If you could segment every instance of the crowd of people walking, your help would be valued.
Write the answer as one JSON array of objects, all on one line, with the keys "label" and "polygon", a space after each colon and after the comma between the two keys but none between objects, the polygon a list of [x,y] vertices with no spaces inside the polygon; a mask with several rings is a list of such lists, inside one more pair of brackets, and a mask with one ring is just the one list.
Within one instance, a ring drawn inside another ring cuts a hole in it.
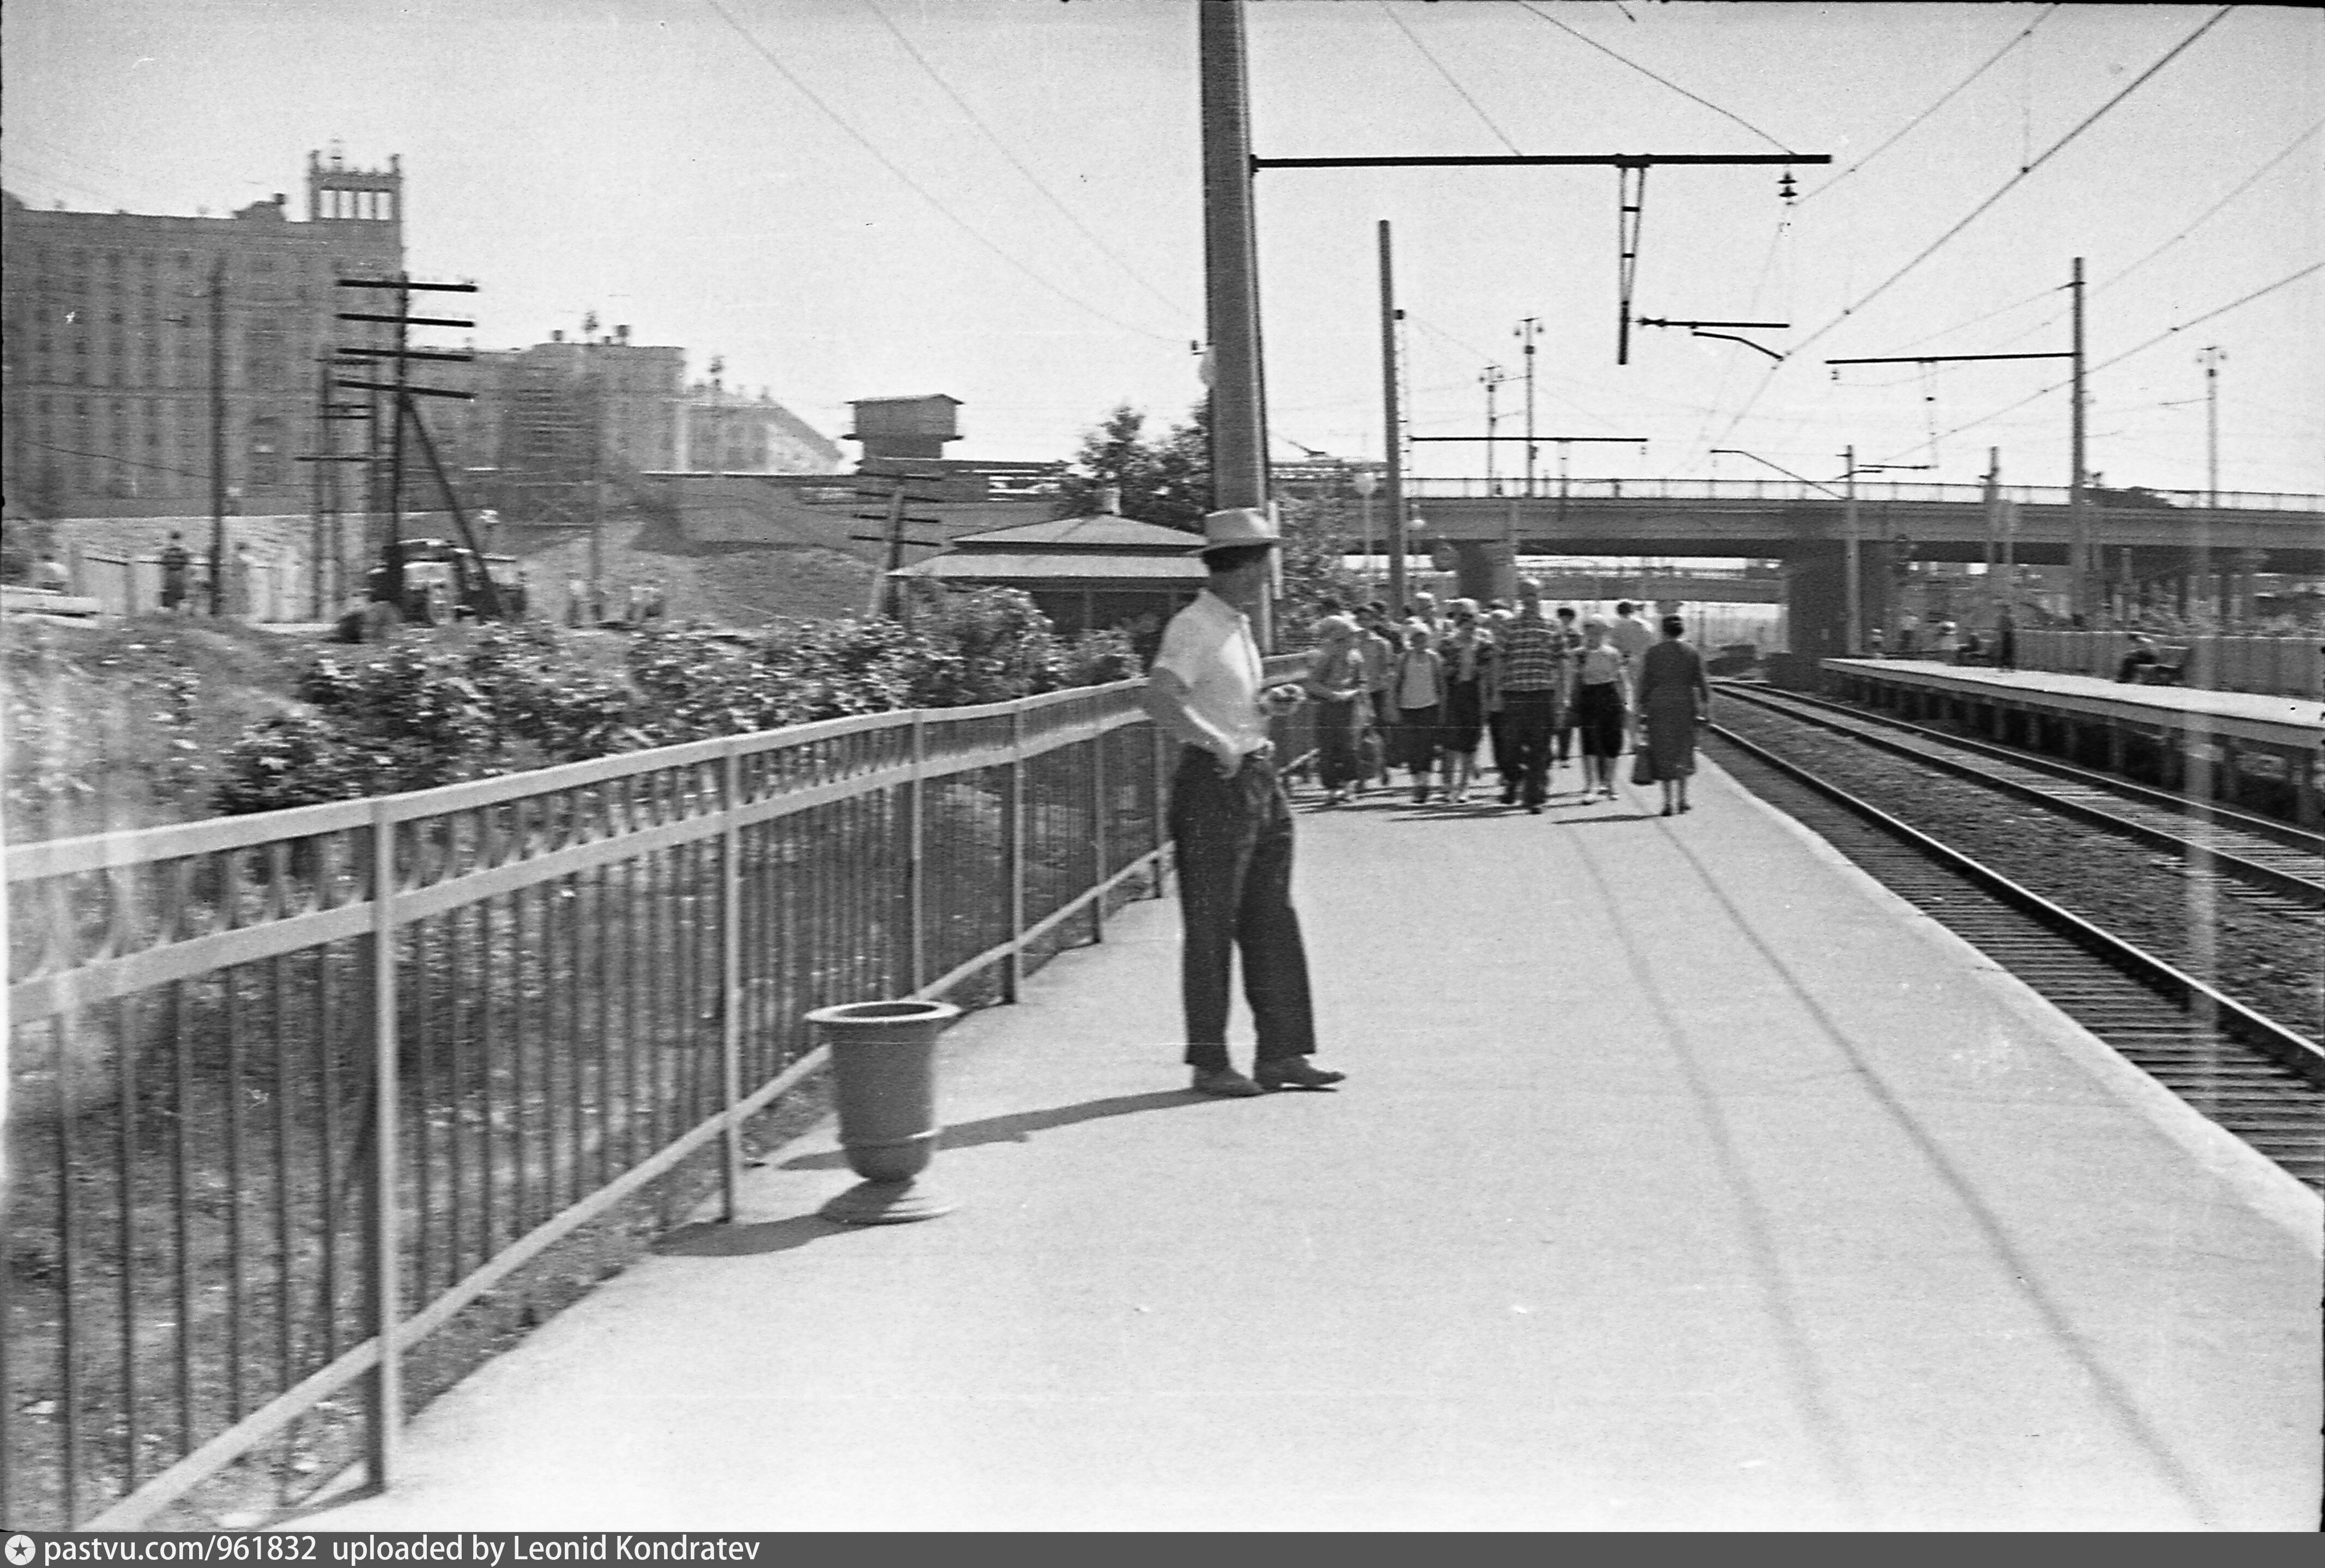
[{"label": "crowd of people walking", "polygon": [[1466,805],[1492,789],[1479,763],[1483,745],[1501,804],[1542,813],[1556,770],[1579,759],[1582,798],[1615,798],[1617,760],[1632,750],[1634,783],[1661,783],[1664,816],[1687,811],[1697,729],[1709,719],[1709,688],[1702,656],[1685,641],[1682,620],[1665,616],[1659,638],[1629,602],[1619,603],[1611,622],[1565,607],[1546,613],[1539,583],[1524,580],[1515,605],[1453,598],[1440,613],[1433,595],[1420,593],[1397,618],[1378,600],[1348,612],[1332,600],[1317,623],[1318,651],[1302,684],[1317,702],[1317,771],[1329,805],[1343,803],[1375,784],[1390,788],[1394,768],[1409,771],[1413,802]]}]

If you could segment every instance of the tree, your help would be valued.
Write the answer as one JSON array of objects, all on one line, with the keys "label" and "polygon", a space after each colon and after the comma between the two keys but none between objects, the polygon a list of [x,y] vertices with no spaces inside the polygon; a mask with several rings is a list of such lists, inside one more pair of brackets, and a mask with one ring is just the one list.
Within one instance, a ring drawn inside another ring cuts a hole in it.
[{"label": "tree", "polygon": [[1334,495],[1283,502],[1280,508],[1283,543],[1277,623],[1279,645],[1287,649],[1307,647],[1315,641],[1312,628],[1327,597],[1336,598],[1345,612],[1362,601],[1361,582],[1345,565],[1350,544],[1349,508],[1345,498]]},{"label": "tree", "polygon": [[1138,521],[1199,532],[1210,499],[1208,402],[1196,404],[1188,420],[1155,440],[1144,437],[1146,415],[1126,404],[1117,406],[1098,427],[1087,434],[1061,484],[1056,516],[1088,516],[1099,510],[1099,491],[1109,486],[1119,490],[1121,514]]}]

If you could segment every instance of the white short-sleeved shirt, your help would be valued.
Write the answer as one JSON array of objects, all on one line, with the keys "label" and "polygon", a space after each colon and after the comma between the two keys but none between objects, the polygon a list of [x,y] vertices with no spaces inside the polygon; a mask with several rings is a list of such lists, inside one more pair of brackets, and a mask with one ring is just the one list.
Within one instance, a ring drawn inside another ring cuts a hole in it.
[{"label": "white short-sleeved shirt", "polygon": [[1259,700],[1264,678],[1263,664],[1246,615],[1207,589],[1174,615],[1167,626],[1152,669],[1171,672],[1188,687],[1187,706],[1193,714],[1231,738],[1238,754],[1255,751],[1270,739]]},{"label": "white short-sleeved shirt", "polygon": [[1656,641],[1655,633],[1642,622],[1632,618],[1617,617],[1608,625],[1607,637],[1635,667],[1643,659],[1646,651]]}]

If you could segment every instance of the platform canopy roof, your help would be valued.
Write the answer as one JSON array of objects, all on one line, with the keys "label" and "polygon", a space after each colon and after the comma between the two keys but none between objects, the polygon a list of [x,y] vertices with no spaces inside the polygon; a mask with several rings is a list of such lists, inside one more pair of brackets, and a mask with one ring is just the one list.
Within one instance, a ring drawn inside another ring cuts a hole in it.
[{"label": "platform canopy roof", "polygon": [[1201,537],[1191,532],[1134,521],[1111,512],[1007,527],[954,537],[944,552],[902,569],[894,575],[949,582],[1104,588],[1111,585],[1134,591],[1200,586],[1208,571],[1194,552],[1201,547]]}]

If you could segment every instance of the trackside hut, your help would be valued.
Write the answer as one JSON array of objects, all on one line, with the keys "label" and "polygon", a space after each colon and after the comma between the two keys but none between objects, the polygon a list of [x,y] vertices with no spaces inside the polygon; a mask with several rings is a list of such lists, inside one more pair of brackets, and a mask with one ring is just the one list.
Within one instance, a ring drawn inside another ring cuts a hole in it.
[{"label": "trackside hut", "polygon": [[1194,551],[1201,543],[1200,536],[1107,512],[956,536],[946,551],[894,573],[900,579],[959,588],[1009,587],[1025,591],[1063,635],[1092,629],[1120,628],[1129,632],[1143,655],[1149,654],[1172,613],[1200,592],[1208,575]]}]

